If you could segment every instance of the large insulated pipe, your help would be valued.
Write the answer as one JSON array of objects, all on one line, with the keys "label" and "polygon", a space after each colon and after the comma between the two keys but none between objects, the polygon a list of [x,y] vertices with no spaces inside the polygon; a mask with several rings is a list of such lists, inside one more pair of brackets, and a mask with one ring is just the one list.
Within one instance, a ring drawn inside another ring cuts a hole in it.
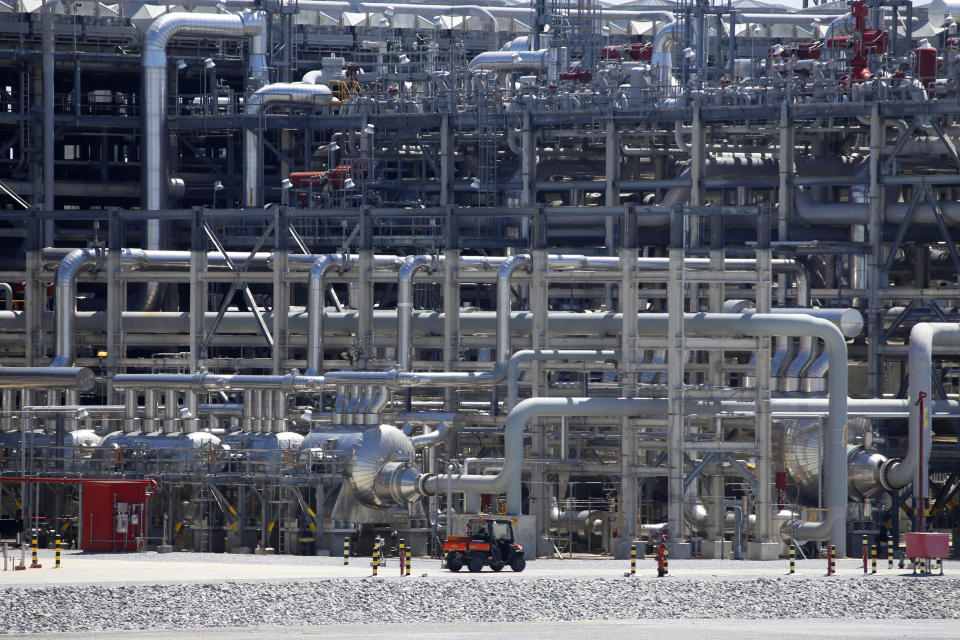
[{"label": "large insulated pipe", "polygon": [[[86,271],[99,268],[105,260],[106,251],[98,249],[75,249],[66,254],[61,261],[57,269],[55,281],[55,317],[56,353],[51,365],[55,367],[70,366],[75,358],[74,327],[76,315],[77,282],[80,274]],[[188,267],[190,253],[183,251],[147,251],[139,249],[123,249],[121,255],[121,264],[129,268],[147,268],[152,266],[173,267]],[[224,266],[226,263],[224,257],[218,252],[211,252],[208,256],[208,264]],[[272,254],[259,253],[253,257],[257,261],[266,263]],[[227,254],[234,259],[249,259],[249,254],[241,253]]]},{"label": "large insulated pipe", "polygon": [[[819,523],[803,523],[795,526],[795,536],[799,539],[830,539],[841,555],[845,555],[846,539],[845,519],[847,506],[847,454],[844,437],[847,414],[847,347],[842,333],[829,321],[813,317],[748,313],[744,314],[685,314],[684,331],[690,335],[713,336],[733,336],[748,335],[762,337],[781,335],[797,336],[810,335],[823,340],[829,353],[832,374],[829,381],[828,412],[824,458],[824,485],[828,512],[825,520]],[[523,456],[523,437],[526,424],[537,416],[630,416],[662,410],[662,402],[654,399],[590,398],[531,398],[520,403],[509,413],[505,430],[505,464],[497,476],[441,475],[424,475],[417,482],[424,495],[434,495],[448,486],[457,491],[489,493],[507,493],[508,513],[516,515],[522,514],[521,495],[521,475]],[[638,319],[638,332],[648,335],[664,335],[668,329],[668,314],[643,314]]]},{"label": "large insulated pipe", "polygon": [[[908,364],[909,386],[908,450],[903,460],[892,459],[885,464],[880,476],[888,489],[899,489],[912,482],[914,498],[918,501],[929,496],[927,471],[932,443],[932,430],[929,425],[929,419],[933,412],[932,375],[931,370],[934,350],[936,346],[960,347],[960,325],[953,323],[917,323],[910,332]],[[924,414],[921,418],[919,402],[923,396]]]},{"label": "large insulated pipe", "polygon": [[[307,375],[318,375],[322,369],[323,361],[324,309],[326,278],[333,266],[347,271],[352,264],[359,262],[358,254],[325,254],[316,258],[309,271],[308,282]],[[376,255],[374,259],[374,267],[397,267],[403,263],[398,256]]]},{"label": "large insulated pipe", "polygon": [[68,254],[61,262],[57,270],[55,280],[56,284],[55,295],[56,355],[51,363],[51,367],[68,367],[72,365],[75,356],[74,349],[74,340],[73,319],[76,314],[76,297],[77,279],[80,273],[94,268],[104,259],[104,252],[97,249],[76,249]]},{"label": "large insulated pipe", "polygon": [[431,267],[435,262],[433,256],[425,255],[414,255],[405,259],[398,272],[397,310],[398,320],[397,347],[397,360],[398,368],[402,371],[410,371],[411,351],[412,347],[411,332],[413,308],[413,278],[417,272]]},{"label": "large insulated pipe", "polygon": [[[332,93],[327,85],[303,83],[277,83],[262,87],[255,92],[245,104],[245,114],[249,116],[258,116],[266,112],[271,106],[281,104],[321,107],[329,105]],[[248,207],[263,207],[263,198],[261,186],[262,158],[263,152],[258,133],[258,128],[245,128],[244,143],[245,202]]]},{"label": "large insulated pipe", "polygon": [[[175,12],[162,15],[152,23],[145,37],[143,52],[143,115],[144,183],[144,208],[150,211],[165,208],[168,185],[166,152],[167,144],[167,45],[173,37],[184,34],[213,36],[218,38],[245,37],[263,38],[266,23],[262,13],[246,11],[239,15],[228,13],[220,14]],[[261,80],[266,80],[266,69],[253,64],[265,64],[264,52],[252,51],[250,74]],[[149,227],[148,249],[159,249],[159,221],[153,220]]]},{"label": "large insulated pipe", "polygon": [[[142,93],[143,99],[141,145],[143,156],[143,176],[142,207],[147,210],[158,210],[166,208],[169,183],[167,172],[167,63],[166,46],[174,36],[182,34],[215,36],[219,38],[236,37],[252,37],[249,74],[262,82],[266,82],[265,33],[266,23],[260,11],[245,11],[241,15],[174,12],[162,15],[153,22],[145,36],[142,57]],[[152,250],[160,248],[160,219],[147,219],[145,249]],[[142,307],[148,310],[155,308],[160,289],[158,283],[146,283]]]},{"label": "large insulated pipe", "polygon": [[[54,367],[0,367],[0,389],[28,389],[67,388],[79,391],[86,391],[92,388],[95,382],[95,376],[92,370],[82,367],[58,366]],[[4,407],[9,410],[9,406]]]}]

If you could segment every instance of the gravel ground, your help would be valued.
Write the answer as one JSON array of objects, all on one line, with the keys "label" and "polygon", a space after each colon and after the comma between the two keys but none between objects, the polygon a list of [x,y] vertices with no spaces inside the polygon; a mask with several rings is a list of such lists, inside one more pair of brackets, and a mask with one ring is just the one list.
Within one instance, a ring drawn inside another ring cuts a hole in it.
[{"label": "gravel ground", "polygon": [[641,580],[625,578],[542,578],[519,576],[493,582],[465,575],[456,581],[428,578],[387,580],[370,578],[287,581],[162,584],[57,585],[32,587],[0,587],[0,630],[6,634],[140,630],[368,623],[534,622],[541,621],[661,619],[667,618],[748,619],[818,618],[825,619],[960,619],[960,577],[870,580],[840,577],[828,580],[793,577],[724,580],[692,578]]}]

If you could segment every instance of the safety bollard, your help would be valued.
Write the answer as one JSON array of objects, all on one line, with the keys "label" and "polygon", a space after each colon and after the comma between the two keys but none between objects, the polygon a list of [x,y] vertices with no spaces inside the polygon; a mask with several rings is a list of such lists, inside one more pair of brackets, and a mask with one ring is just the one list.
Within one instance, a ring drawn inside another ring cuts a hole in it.
[{"label": "safety bollard", "polygon": [[669,547],[665,545],[664,550],[663,574],[666,577],[669,573]]},{"label": "safety bollard", "polygon": [[877,574],[877,548],[875,544],[871,549],[871,574]]},{"label": "safety bollard", "polygon": [[937,557],[936,562],[937,560],[937,565],[939,569],[939,574],[940,576],[944,575],[943,570],[943,563],[942,558]]},{"label": "safety bollard", "polygon": [[633,576],[636,574],[636,563],[637,553],[635,544],[631,544],[630,549],[630,575]]},{"label": "safety bollard", "polygon": [[42,568],[42,566],[38,561],[38,540],[35,534],[32,538],[32,543],[31,547],[32,555],[32,562],[29,568]]},{"label": "safety bollard", "polygon": [[411,575],[411,551],[409,547],[405,551],[405,560],[406,558],[405,567],[405,576],[408,577]]},{"label": "safety bollard", "polygon": [[867,536],[863,535],[862,538],[862,556],[863,572],[866,576],[868,572],[868,541]]},{"label": "safety bollard", "polygon": [[832,545],[828,545],[828,550],[827,554],[828,562],[828,567],[827,576],[831,576],[835,574],[835,547]]},{"label": "safety bollard", "polygon": [[795,544],[791,544],[789,550],[789,574],[795,574]]},{"label": "safety bollard", "polygon": [[893,540],[888,538],[887,547],[887,566],[888,570],[892,570],[893,568],[894,553]]},{"label": "safety bollard", "polygon": [[375,578],[378,574],[378,571],[380,560],[379,546],[375,546],[373,551],[372,562],[372,574]]},{"label": "safety bollard", "polygon": [[55,568],[61,568],[61,539],[57,536],[55,543]]},{"label": "safety bollard", "polygon": [[398,539],[398,552],[400,575],[401,577],[405,575],[406,554],[405,553],[405,544],[403,539]]},{"label": "safety bollard", "polygon": [[349,565],[350,545],[350,537],[344,537],[343,544],[343,565]]},{"label": "safety bollard", "polygon": [[920,575],[925,575],[926,573],[926,559],[922,557],[919,560],[919,569]]}]

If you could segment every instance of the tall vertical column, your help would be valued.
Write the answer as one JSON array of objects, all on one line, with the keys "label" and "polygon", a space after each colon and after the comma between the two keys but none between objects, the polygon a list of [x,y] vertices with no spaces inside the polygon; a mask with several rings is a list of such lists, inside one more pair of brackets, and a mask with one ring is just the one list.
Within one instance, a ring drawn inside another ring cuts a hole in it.
[{"label": "tall vertical column", "polygon": [[[667,290],[668,330],[667,343],[668,403],[668,523],[670,534],[670,553],[675,557],[688,557],[690,545],[682,543],[684,530],[683,508],[684,498],[684,463],[683,440],[684,418],[684,364],[686,356],[684,325],[686,286],[684,269],[685,219],[682,211],[674,211],[671,217],[671,235],[669,251],[669,274]],[[695,186],[692,193],[697,191]]]},{"label": "tall vertical column", "polygon": [[880,349],[882,323],[885,312],[880,297],[880,288],[886,288],[886,280],[880,278],[880,272],[885,260],[883,245],[883,214],[885,206],[884,191],[880,183],[880,162],[885,128],[881,116],[879,102],[874,102],[870,123],[869,197],[870,222],[868,232],[869,244],[871,248],[866,286],[868,290],[867,321],[868,355],[868,394],[872,397],[882,397],[883,391],[882,360]]},{"label": "tall vertical column", "polygon": [[[534,225],[533,242],[531,249],[531,273],[529,289],[529,308],[532,314],[531,349],[540,349],[548,346],[548,262],[547,258],[545,216],[537,205]],[[530,502],[530,514],[536,516],[536,526],[538,534],[538,555],[552,551],[549,545],[541,547],[541,540],[546,544],[549,520],[547,516],[548,494],[543,466],[538,464],[534,466],[531,474],[529,490]],[[532,440],[531,455],[535,458],[546,457],[546,443],[545,428],[541,420],[536,420],[537,424],[532,425]],[[541,361],[535,360],[530,363],[529,377],[531,382],[531,397],[540,397],[546,388]]]},{"label": "tall vertical column", "polygon": [[113,391],[112,378],[118,371],[118,365],[123,358],[122,333],[122,313],[125,306],[125,285],[119,277],[121,270],[121,256],[123,244],[123,223],[118,209],[110,209],[109,216],[107,266],[107,329],[106,344],[107,356],[105,361],[107,378],[107,404],[116,404],[120,397]]},{"label": "tall vertical column", "polygon": [[[620,167],[619,136],[612,116],[606,123],[605,152],[605,175],[606,179],[605,198],[605,206],[614,207],[619,205],[619,192],[616,187],[620,177]],[[616,250],[615,239],[615,216],[606,216],[604,220],[605,224],[605,240],[606,254],[610,256],[615,255]],[[605,303],[607,309],[613,309],[613,284],[608,282],[605,286]]]},{"label": "tall vertical column", "polygon": [[[459,243],[458,224],[455,214],[455,207],[449,205],[445,219],[443,302],[444,315],[443,340],[443,349],[444,371],[455,371],[459,359],[460,342],[459,323],[460,295],[459,276]],[[453,413],[458,411],[457,389],[453,388],[444,388],[444,411]],[[459,451],[457,434],[453,433],[447,438],[446,449],[448,459],[452,458]],[[437,472],[436,458],[437,448],[432,447],[427,450],[427,471],[432,474]],[[430,513],[437,513],[437,496],[430,496]]]},{"label": "tall vertical column", "polygon": [[[637,317],[639,312],[638,289],[639,284],[636,216],[630,205],[626,205],[621,230],[620,262],[622,279],[620,284],[619,303],[622,316],[620,372],[623,398],[637,397],[638,389],[637,365],[640,353],[638,345]],[[629,551],[629,546],[636,537],[638,530],[638,510],[639,504],[637,475],[638,461],[637,438],[637,425],[631,417],[622,417],[621,422],[621,440],[620,463],[621,484],[619,494],[618,535],[620,539],[619,548],[614,550],[617,557],[624,557]]]},{"label": "tall vertical column", "polygon": [[536,189],[536,167],[537,163],[536,142],[536,137],[529,108],[525,106],[522,118],[521,143],[521,171],[522,183],[521,206],[528,207],[534,206],[537,198]]},{"label": "tall vertical column", "polygon": [[[54,67],[54,2],[47,0],[43,15],[42,71],[43,76],[43,207],[47,210],[53,210],[55,205],[54,199],[54,145],[56,133],[54,123],[54,104],[55,100]],[[52,231],[47,238],[47,242],[52,245]]]},{"label": "tall vertical column", "polygon": [[453,175],[453,139],[450,128],[450,121],[449,114],[445,113],[441,115],[440,132],[440,205],[445,206],[452,204],[451,189],[451,183]]},{"label": "tall vertical column", "polygon": [[290,239],[289,220],[286,207],[282,206],[275,209],[275,222],[274,226],[275,240],[275,248],[273,272],[273,329],[274,345],[272,357],[272,373],[277,376],[283,372],[285,363],[288,357],[289,335],[288,327],[289,323],[289,284],[287,280],[288,262]]},{"label": "tall vertical column", "polygon": [[373,356],[373,262],[372,229],[369,207],[364,206],[361,211],[360,222],[360,246],[358,254],[358,300],[357,304],[358,316],[357,348],[358,352],[357,365],[360,370],[368,370],[369,362]]},{"label": "tall vertical column", "polygon": [[[759,337],[756,352],[756,436],[758,452],[757,465],[757,477],[758,493],[755,507],[757,523],[757,540],[761,545],[774,542],[771,538],[772,482],[772,452],[771,405],[770,337]],[[762,210],[758,218],[756,261],[756,312],[761,313],[769,313],[771,305],[771,290],[772,276],[770,234],[770,213]],[[765,558],[762,545],[750,555],[755,558]]]},{"label": "tall vertical column", "polygon": [[[444,225],[444,269],[443,292],[444,325],[443,330],[443,351],[444,371],[454,371],[459,357],[459,317],[460,299],[459,276],[459,242],[456,216],[454,207],[448,207]],[[457,409],[456,388],[445,388],[444,393],[444,411],[454,413]]]},{"label": "tall vertical column", "polygon": [[190,285],[190,337],[189,368],[190,372],[196,372],[203,364],[207,356],[205,350],[201,353],[201,347],[205,334],[205,314],[207,306],[207,283],[202,278],[202,274],[207,270],[207,239],[203,229],[203,208],[194,208],[191,223]]}]

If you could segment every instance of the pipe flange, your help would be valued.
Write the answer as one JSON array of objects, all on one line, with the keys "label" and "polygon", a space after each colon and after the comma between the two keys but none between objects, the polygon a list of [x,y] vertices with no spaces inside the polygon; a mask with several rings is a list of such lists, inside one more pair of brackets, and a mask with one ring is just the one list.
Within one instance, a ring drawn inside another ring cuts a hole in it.
[{"label": "pipe flange", "polygon": [[902,458],[890,458],[881,464],[879,472],[879,478],[881,486],[888,491],[896,491],[901,487],[895,487],[889,482],[888,475],[889,471],[894,464],[899,464],[902,462]]},{"label": "pipe flange", "polygon": [[431,478],[435,477],[436,474],[428,473],[424,473],[419,476],[417,480],[417,488],[421,495],[428,496],[432,496],[436,494],[427,489],[426,484]]}]

